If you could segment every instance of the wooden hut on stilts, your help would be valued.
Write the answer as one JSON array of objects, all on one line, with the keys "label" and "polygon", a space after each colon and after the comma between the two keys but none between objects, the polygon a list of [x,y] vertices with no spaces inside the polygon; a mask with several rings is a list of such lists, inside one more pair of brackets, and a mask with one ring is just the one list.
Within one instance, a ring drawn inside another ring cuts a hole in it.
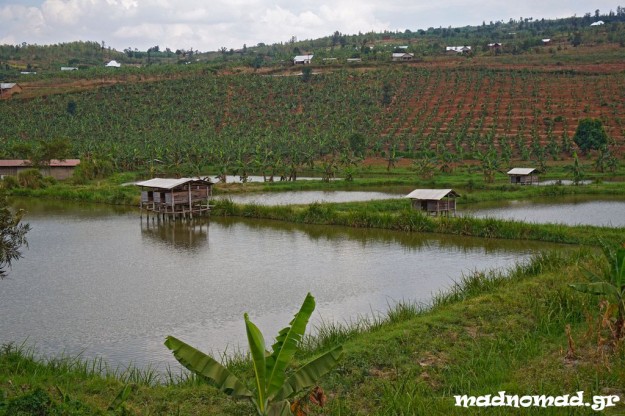
[{"label": "wooden hut on stilts", "polygon": [[142,189],[140,206],[141,210],[141,217],[145,209],[148,219],[151,212],[158,220],[167,218],[170,219],[185,218],[192,219],[196,216],[208,214],[210,210],[209,200],[212,195],[212,189],[213,183],[205,179],[197,178],[181,178],[177,179],[161,178],[155,178],[135,183]]}]

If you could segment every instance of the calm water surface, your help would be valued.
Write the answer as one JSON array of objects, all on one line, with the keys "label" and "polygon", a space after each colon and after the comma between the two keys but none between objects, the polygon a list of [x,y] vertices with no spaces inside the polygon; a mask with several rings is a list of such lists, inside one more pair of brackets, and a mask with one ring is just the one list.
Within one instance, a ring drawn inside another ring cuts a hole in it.
[{"label": "calm water surface", "polygon": [[401,198],[408,193],[373,192],[375,191],[287,191],[285,192],[270,192],[239,194],[235,194],[219,196],[217,198],[231,199],[233,202],[241,204],[276,205],[307,204],[318,202],[336,203],[347,202],[392,199]]},{"label": "calm water surface", "polygon": [[469,271],[509,266],[553,245],[434,236],[373,230],[355,230],[336,227],[300,226],[263,221],[217,220],[186,226],[182,223],[148,224],[140,221],[138,211],[99,206],[49,202],[17,201],[16,205],[26,208],[32,229],[28,236],[30,247],[14,265],[9,278],[0,282],[0,343],[25,341],[43,355],[80,354],[86,358],[101,357],[114,366],[150,364],[160,369],[175,362],[163,344],[166,335],[174,335],[205,351],[219,352],[245,346],[243,315],[246,311],[269,340],[288,323],[309,291],[317,298],[317,307],[312,322],[314,326],[323,321],[348,322],[373,313],[381,313],[401,299],[428,303],[432,294],[445,289]]},{"label": "calm water surface", "polygon": [[586,225],[616,227],[625,227],[625,198],[616,198],[604,199],[600,196],[596,197],[580,196],[565,197],[561,196],[548,199],[540,199],[517,201],[499,201],[491,203],[476,204],[472,206],[462,206],[461,210],[477,217],[487,217],[517,220],[538,223],[557,223],[569,225]]}]

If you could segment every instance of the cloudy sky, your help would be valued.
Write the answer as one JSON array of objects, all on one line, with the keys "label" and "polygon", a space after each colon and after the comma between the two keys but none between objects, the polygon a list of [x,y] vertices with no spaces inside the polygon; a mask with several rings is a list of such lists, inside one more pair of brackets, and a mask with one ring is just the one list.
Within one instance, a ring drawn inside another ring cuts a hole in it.
[{"label": "cloudy sky", "polygon": [[222,47],[235,49],[260,43],[287,42],[293,35],[299,40],[311,39],[329,35],[337,30],[345,34],[374,31],[416,30],[439,27],[475,25],[490,21],[516,19],[521,17],[552,18],[576,15],[581,16],[587,12],[615,10],[618,4],[601,0],[596,1],[528,0],[521,1],[481,0],[190,0],[0,0],[0,44],[52,44],[79,40],[101,42],[120,51],[129,47],[141,50],[157,45],[163,50],[167,47],[172,49],[217,50]]}]

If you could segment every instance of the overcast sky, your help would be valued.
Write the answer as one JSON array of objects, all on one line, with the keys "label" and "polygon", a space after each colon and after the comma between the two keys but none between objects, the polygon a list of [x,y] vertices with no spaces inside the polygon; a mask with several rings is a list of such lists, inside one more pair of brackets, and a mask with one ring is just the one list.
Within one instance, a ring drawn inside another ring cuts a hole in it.
[{"label": "overcast sky", "polygon": [[143,50],[156,45],[164,48],[210,51],[223,47],[236,49],[261,43],[287,42],[293,35],[299,40],[312,39],[329,35],[337,30],[345,34],[375,31],[417,30],[438,27],[475,25],[490,21],[516,19],[521,17],[548,18],[582,16],[587,12],[616,10],[618,4],[601,0],[597,1],[527,0],[519,1],[483,0],[207,0],[0,0],[0,44],[53,44],[80,40],[101,42],[120,51],[129,47]]}]

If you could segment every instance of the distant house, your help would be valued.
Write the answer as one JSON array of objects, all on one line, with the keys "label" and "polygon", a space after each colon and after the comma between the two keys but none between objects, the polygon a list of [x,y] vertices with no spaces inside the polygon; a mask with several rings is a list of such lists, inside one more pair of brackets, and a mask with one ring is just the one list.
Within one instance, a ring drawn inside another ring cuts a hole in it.
[{"label": "distant house", "polygon": [[347,61],[345,62],[351,63],[362,62],[362,59],[360,58],[349,58],[345,60]]},{"label": "distant house", "polygon": [[60,67],[61,71],[76,71],[79,69],[76,67]]},{"label": "distant house", "polygon": [[113,67],[118,68],[122,65],[115,60],[112,60],[106,64],[105,67]]},{"label": "distant house", "polygon": [[314,55],[310,54],[308,55],[298,55],[293,58],[293,64],[297,65],[298,64],[304,65],[306,64],[310,64],[312,60]]},{"label": "distant house", "polygon": [[531,168],[514,168],[507,172],[510,179],[510,183],[514,184],[527,185],[531,185],[539,182],[538,175],[538,170]]},{"label": "distant house", "polygon": [[[39,168],[40,172],[45,176],[50,176],[58,180],[63,180],[71,177],[75,169],[80,163],[80,159],[74,159],[58,160],[52,159],[48,165]],[[0,176],[17,176],[20,172],[34,167],[29,160],[0,160]]]},{"label": "distant house", "polygon": [[492,49],[497,49],[501,48],[502,44],[500,43],[494,42],[496,43],[490,43],[489,42],[488,47]]},{"label": "distant house", "polygon": [[452,189],[416,189],[406,196],[406,198],[412,199],[411,204],[414,209],[424,211],[431,215],[437,215],[442,214],[449,215],[450,211],[455,216],[456,206],[456,198],[461,196]]},{"label": "distant house", "polygon": [[23,90],[22,89],[20,85],[16,83],[0,83],[0,97],[9,97],[13,95],[14,94],[19,93]]},{"label": "distant house", "polygon": [[593,23],[589,26],[599,26],[604,24],[606,22],[604,22],[600,20],[598,21]]},{"label": "distant house", "polygon": [[414,58],[414,53],[395,52],[397,53],[392,53],[392,61],[396,62],[403,61],[412,61]]},{"label": "distant house", "polygon": [[463,46],[448,46],[446,47],[446,51],[447,53],[466,54],[471,52],[471,46],[465,46],[467,45]]},{"label": "distant house", "polygon": [[543,45],[546,45],[551,43],[551,39],[547,38],[541,40]]}]

